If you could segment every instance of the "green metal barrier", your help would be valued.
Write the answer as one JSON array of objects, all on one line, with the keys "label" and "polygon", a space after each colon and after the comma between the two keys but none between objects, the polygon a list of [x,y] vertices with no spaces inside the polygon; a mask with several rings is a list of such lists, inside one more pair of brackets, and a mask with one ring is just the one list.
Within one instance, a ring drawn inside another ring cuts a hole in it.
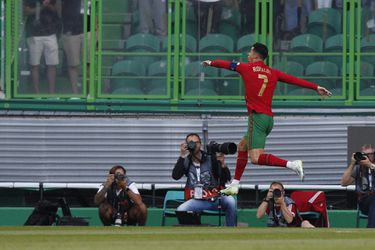
[{"label": "green metal barrier", "polygon": [[[26,207],[0,207],[0,226],[22,226],[32,212],[34,208]],[[336,228],[356,228],[356,210],[329,210],[328,214],[331,227]],[[266,227],[266,218],[256,219],[256,209],[238,209],[238,223],[243,226],[256,227]],[[89,226],[100,226],[102,225],[98,215],[98,208],[71,208],[72,215],[86,218],[89,222]],[[146,226],[161,226],[162,216],[162,209],[150,208],[148,210],[147,222]],[[217,225],[218,218],[214,216],[205,216],[201,222],[205,224]],[[177,220],[174,218],[169,218],[167,221],[167,226],[170,226],[178,224]],[[360,227],[366,227],[367,223],[365,220],[361,220]],[[59,209],[57,214],[61,215],[61,209]]]},{"label": "green metal barrier", "polygon": [[[4,81],[6,100],[0,100],[0,109],[21,110],[107,111],[121,112],[126,111],[180,111],[189,110],[198,111],[244,109],[243,89],[239,76],[225,74],[220,72],[216,75],[207,75],[202,68],[199,74],[191,76],[185,66],[192,62],[199,62],[207,58],[220,58],[228,60],[245,60],[246,51],[236,47],[238,39],[233,41],[233,49],[219,50],[219,43],[208,45],[208,49],[203,49],[198,30],[193,7],[181,0],[168,0],[166,6],[167,36],[160,40],[160,44],[153,38],[153,42],[145,40],[149,35],[131,45],[131,38],[136,33],[140,17],[139,11],[128,1],[111,0],[105,1],[92,1],[89,8],[88,1],[84,1],[84,35],[82,65],[80,69],[81,89],[79,93],[70,93],[67,75],[59,75],[57,83],[61,91],[57,93],[34,93],[30,91],[21,91],[20,86],[27,86],[29,81],[27,60],[27,49],[24,36],[24,25],[26,18],[22,15],[23,0],[3,1],[6,8],[1,10],[6,12],[4,25],[5,29],[5,41],[0,41],[5,50],[5,61],[0,61],[5,68]],[[336,73],[304,74],[303,78],[316,82],[333,90],[334,96],[323,100],[316,94],[308,91],[295,91],[281,84],[274,98],[274,107],[373,107],[375,99],[375,73],[364,73],[362,68],[371,63],[375,53],[375,46],[370,45],[375,37],[364,26],[365,22],[357,20],[363,13],[361,5],[363,1],[344,0],[342,15],[341,40],[329,48],[328,37],[322,36],[322,43],[318,49],[310,50],[295,49],[281,50],[276,44],[280,42],[275,25],[278,21],[274,14],[276,2],[265,0],[256,0],[254,12],[254,33],[251,39],[266,43],[270,50],[268,64],[285,64],[289,62],[305,60],[311,58],[313,62],[335,62],[339,69]],[[116,64],[125,60],[132,60],[145,69],[143,73],[132,75],[128,73],[114,73]],[[151,63],[166,63],[166,70],[161,74],[149,74]],[[88,39],[87,28],[89,22],[91,27],[91,38],[97,36],[98,40]],[[324,25],[322,29],[314,29],[316,34],[324,30]],[[89,9],[91,13],[90,20],[86,17]],[[189,88],[194,81],[196,89]],[[59,66],[59,71],[63,71],[65,67]],[[232,14],[239,14],[234,9]],[[64,51],[60,48],[61,56]]]}]

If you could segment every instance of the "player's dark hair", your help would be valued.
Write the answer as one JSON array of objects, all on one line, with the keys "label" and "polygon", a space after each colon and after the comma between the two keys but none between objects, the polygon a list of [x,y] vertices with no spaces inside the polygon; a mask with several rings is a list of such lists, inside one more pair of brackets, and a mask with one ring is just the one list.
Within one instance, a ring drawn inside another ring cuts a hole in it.
[{"label": "player's dark hair", "polygon": [[259,54],[262,58],[264,61],[268,56],[268,50],[267,46],[261,43],[254,43],[252,47],[255,52]]}]

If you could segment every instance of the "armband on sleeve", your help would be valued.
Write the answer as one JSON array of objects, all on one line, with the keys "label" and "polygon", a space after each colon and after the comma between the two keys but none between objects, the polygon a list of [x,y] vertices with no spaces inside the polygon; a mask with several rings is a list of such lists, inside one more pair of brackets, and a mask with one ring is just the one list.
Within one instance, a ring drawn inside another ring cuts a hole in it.
[{"label": "armband on sleeve", "polygon": [[240,62],[232,61],[229,67],[230,70],[235,71],[236,71],[237,66],[241,63]]}]

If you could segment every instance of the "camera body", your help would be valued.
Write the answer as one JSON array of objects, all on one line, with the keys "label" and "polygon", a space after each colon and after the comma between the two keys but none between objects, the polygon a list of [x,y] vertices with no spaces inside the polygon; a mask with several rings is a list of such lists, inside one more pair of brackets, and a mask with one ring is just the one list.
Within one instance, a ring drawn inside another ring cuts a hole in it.
[{"label": "camera body", "polygon": [[365,160],[366,159],[366,155],[364,153],[360,152],[356,152],[355,154],[354,152],[354,159],[355,159],[357,163],[361,161],[361,160]]},{"label": "camera body", "polygon": [[115,173],[114,177],[116,181],[123,181],[125,179],[125,175],[124,175],[120,173]]},{"label": "camera body", "polygon": [[207,153],[210,154],[214,154],[218,152],[225,154],[235,154],[237,151],[237,146],[235,143],[231,142],[224,142],[223,144],[219,144],[214,141],[211,141],[207,146]]},{"label": "camera body", "polygon": [[282,195],[282,191],[281,190],[276,188],[276,189],[273,190],[273,198],[274,200],[281,197]]},{"label": "camera body", "polygon": [[189,152],[194,152],[194,151],[196,147],[196,142],[192,141],[189,141],[187,144],[187,148]]}]

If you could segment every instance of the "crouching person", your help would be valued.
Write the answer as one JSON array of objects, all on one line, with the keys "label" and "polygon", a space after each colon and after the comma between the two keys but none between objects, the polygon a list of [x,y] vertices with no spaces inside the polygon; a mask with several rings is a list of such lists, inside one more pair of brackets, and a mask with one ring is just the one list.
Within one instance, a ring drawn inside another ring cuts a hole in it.
[{"label": "crouching person", "polygon": [[278,182],[272,182],[268,191],[267,196],[263,200],[258,208],[257,213],[257,218],[261,219],[266,213],[268,216],[267,226],[272,227],[305,227],[310,228],[314,227],[310,222],[301,218],[298,212],[295,202],[290,198],[285,195],[284,187],[282,183]]},{"label": "crouching person", "polygon": [[130,181],[126,175],[126,171],[124,167],[118,165],[111,168],[108,175],[105,183],[101,185],[94,199],[95,204],[99,206],[99,215],[103,225],[107,226],[114,225],[118,226],[127,225],[136,225],[143,226],[146,224],[147,212],[147,208],[143,202],[135,183]]}]

